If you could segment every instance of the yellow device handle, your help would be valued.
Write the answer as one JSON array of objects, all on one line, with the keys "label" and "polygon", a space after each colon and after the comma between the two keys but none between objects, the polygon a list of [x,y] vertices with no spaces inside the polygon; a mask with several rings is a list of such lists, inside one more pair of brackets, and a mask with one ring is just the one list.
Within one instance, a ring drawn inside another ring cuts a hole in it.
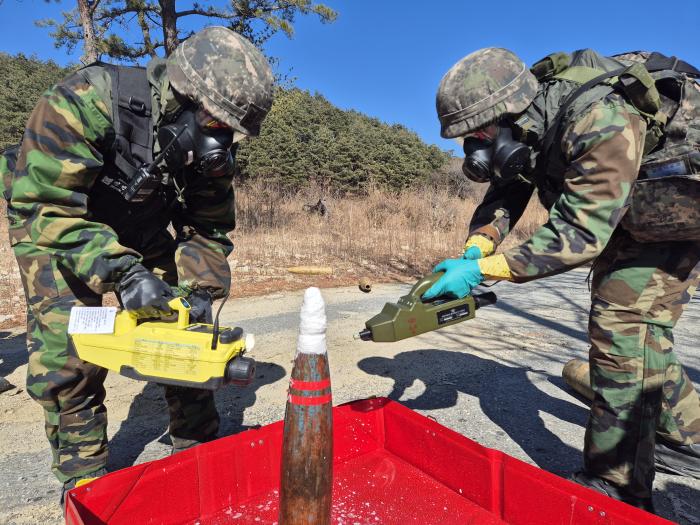
[{"label": "yellow device handle", "polygon": [[125,310],[121,310],[117,315],[115,321],[115,328],[114,333],[118,335],[129,332],[134,329],[135,329],[138,324],[138,319],[136,315],[132,312]]},{"label": "yellow device handle", "polygon": [[177,324],[178,329],[182,329],[186,328],[189,324],[189,314],[191,307],[189,303],[182,297],[176,297],[168,302],[168,306],[173,310],[177,311],[178,315]]}]

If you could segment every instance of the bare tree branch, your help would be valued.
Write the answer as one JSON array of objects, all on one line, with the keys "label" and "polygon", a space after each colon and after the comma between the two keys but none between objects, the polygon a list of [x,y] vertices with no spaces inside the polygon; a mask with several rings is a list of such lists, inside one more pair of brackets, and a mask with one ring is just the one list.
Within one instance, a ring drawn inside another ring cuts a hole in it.
[{"label": "bare tree branch", "polygon": [[213,8],[206,9],[192,9],[181,11],[176,13],[177,19],[186,16],[195,15],[218,18],[228,20],[238,19],[239,15],[235,13],[228,13],[224,11],[220,11]]},{"label": "bare tree branch", "polygon": [[[205,1],[194,1],[189,8],[177,11],[176,0],[77,0],[78,8],[62,13],[63,21],[43,20],[36,22],[39,26],[52,28],[51,33],[56,47],[65,47],[71,52],[77,45],[83,44],[85,61],[98,59],[103,54],[118,60],[135,61],[147,56],[154,57],[158,49],[163,48],[167,57],[188,34],[178,29],[178,20],[191,16],[203,17],[224,22],[229,28],[243,35],[260,48],[276,33],[282,32],[289,37],[293,36],[295,18],[299,15],[316,15],[322,23],[333,22],[337,14],[330,8],[313,0],[231,0],[228,7],[215,6]],[[135,25],[139,28],[142,41],[129,43],[121,36],[125,33],[120,28],[127,29]],[[156,29],[162,32],[162,40],[153,40],[153,33]]]}]

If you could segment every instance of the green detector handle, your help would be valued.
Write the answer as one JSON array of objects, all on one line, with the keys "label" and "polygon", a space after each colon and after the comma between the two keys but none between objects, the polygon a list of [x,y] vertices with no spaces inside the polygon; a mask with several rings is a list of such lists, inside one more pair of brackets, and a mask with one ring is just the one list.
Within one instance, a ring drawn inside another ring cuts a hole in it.
[{"label": "green detector handle", "polygon": [[381,312],[367,321],[365,329],[361,331],[359,335],[362,340],[381,342],[393,342],[397,341],[461,322],[473,318],[478,308],[496,303],[496,295],[492,292],[467,296],[460,299],[454,299],[443,297],[438,297],[425,302],[421,297],[445,272],[437,272],[422,278],[413,286],[407,295],[403,296],[395,303],[386,303]]}]

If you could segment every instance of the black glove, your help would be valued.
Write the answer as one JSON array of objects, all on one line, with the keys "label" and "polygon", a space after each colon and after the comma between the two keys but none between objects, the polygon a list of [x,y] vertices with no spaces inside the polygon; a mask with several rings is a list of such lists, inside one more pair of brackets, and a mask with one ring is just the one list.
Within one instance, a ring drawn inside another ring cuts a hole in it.
[{"label": "black glove", "polygon": [[198,289],[188,296],[187,299],[191,307],[190,314],[190,323],[199,323],[212,324],[213,322],[212,305],[213,300],[209,292],[203,289]]},{"label": "black glove", "polygon": [[126,272],[117,286],[117,290],[124,308],[142,318],[159,317],[172,312],[171,308],[167,304],[174,296],[169,285],[157,277],[143,266],[137,263]]}]

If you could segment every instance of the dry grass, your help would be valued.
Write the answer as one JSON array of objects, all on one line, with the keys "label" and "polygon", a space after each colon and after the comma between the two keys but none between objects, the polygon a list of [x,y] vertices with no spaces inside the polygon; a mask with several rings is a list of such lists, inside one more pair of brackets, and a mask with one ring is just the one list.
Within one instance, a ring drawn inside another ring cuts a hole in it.
[{"label": "dry grass", "polygon": [[19,272],[12,250],[9,244],[6,214],[6,204],[4,199],[0,198],[0,250],[0,328],[17,324],[18,321],[24,322],[25,317],[24,313],[26,307],[20,279]]},{"label": "dry grass", "polygon": [[[246,264],[265,263],[275,265],[314,264],[342,264],[403,273],[412,276],[426,272],[437,260],[459,254],[465,239],[468,222],[477,204],[473,200],[456,198],[446,189],[427,188],[395,194],[376,189],[361,197],[325,198],[330,213],[328,218],[310,214],[302,210],[303,204],[317,202],[319,193],[311,189],[294,196],[285,196],[261,184],[241,188],[238,193],[238,225],[233,237],[237,247],[233,259]],[[525,239],[540,225],[546,221],[546,211],[533,201],[504,247],[509,247]]]},{"label": "dry grass", "polygon": [[[447,189],[428,188],[395,194],[373,188],[363,197],[327,197],[325,201],[330,212],[326,218],[303,211],[303,204],[317,202],[320,191],[312,188],[295,195],[286,195],[262,183],[244,185],[237,192],[238,226],[233,236],[236,249],[230,259],[234,275],[234,295],[239,296],[301,287],[311,284],[326,286],[352,284],[361,275],[370,274],[375,281],[413,278],[427,272],[438,260],[459,254],[465,238],[468,221],[477,205],[474,200],[457,198]],[[0,327],[23,322],[25,309],[21,285],[12,252],[7,242],[7,224],[3,219],[0,232]],[[546,220],[546,212],[533,201],[504,247],[512,246],[530,235],[535,228]],[[334,275],[324,278],[306,278],[290,275],[285,268],[298,265],[321,265],[334,267]]]}]

